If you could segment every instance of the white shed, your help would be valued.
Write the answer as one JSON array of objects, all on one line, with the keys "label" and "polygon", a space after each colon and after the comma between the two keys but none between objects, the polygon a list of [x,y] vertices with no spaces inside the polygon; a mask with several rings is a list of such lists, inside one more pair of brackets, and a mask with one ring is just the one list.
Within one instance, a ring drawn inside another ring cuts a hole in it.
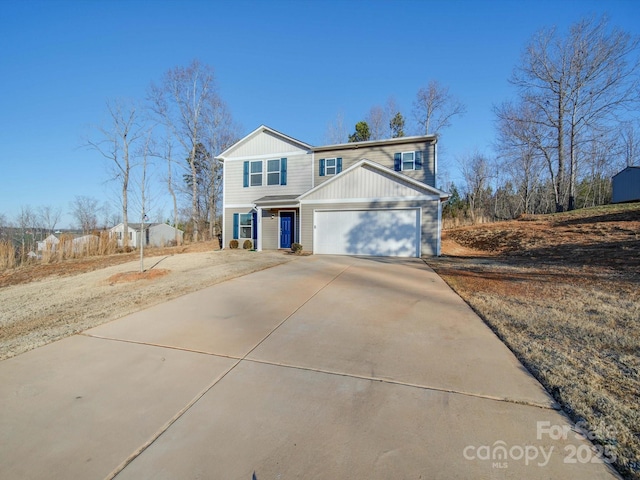
[{"label": "white shed", "polygon": [[48,249],[55,252],[56,246],[59,242],[59,239],[55,235],[51,234],[43,240],[37,242],[37,251],[40,252],[44,251]]}]

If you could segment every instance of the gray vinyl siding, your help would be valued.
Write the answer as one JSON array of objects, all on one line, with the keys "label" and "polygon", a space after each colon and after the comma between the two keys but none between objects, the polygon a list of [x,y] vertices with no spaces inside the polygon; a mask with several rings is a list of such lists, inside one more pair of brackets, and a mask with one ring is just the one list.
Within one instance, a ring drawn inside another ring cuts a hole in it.
[{"label": "gray vinyl siding", "polygon": [[428,194],[424,188],[419,188],[403,179],[399,179],[393,171],[383,171],[365,164],[361,167],[344,173],[334,181],[326,184],[321,188],[304,197],[304,202],[310,202],[322,200],[343,199],[383,198],[394,197],[414,197]]},{"label": "gray vinyl siding", "polygon": [[[299,195],[307,191],[312,187],[310,174],[312,155],[307,153],[288,157],[276,153],[271,157],[263,159],[263,186],[243,187],[243,159],[229,159],[224,162],[225,189],[225,205],[241,205],[250,204],[259,198],[270,195]],[[267,186],[266,163],[268,159],[278,159],[287,157],[287,185],[277,185]]]},{"label": "gray vinyl siding", "polygon": [[345,147],[332,150],[324,150],[315,152],[314,179],[314,187],[334,177],[332,176],[319,176],[319,160],[330,158],[342,158],[342,170],[345,170],[362,159],[366,159],[394,170],[394,154],[400,152],[419,151],[423,151],[423,165],[422,170],[412,170],[399,172],[405,175],[431,186],[435,186],[435,145],[430,142],[415,142],[403,144],[387,146],[383,145],[369,146],[360,146],[359,148]]},{"label": "gray vinyl siding", "polygon": [[636,201],[640,200],[640,167],[627,167],[612,178],[612,203],[616,203]]},{"label": "gray vinyl siding", "polygon": [[[264,209],[262,212],[261,225],[256,226],[258,238],[262,237],[262,250],[277,250],[279,247],[279,217],[278,210],[268,210]],[[225,209],[224,233],[224,248],[229,248],[229,242],[233,239],[233,215],[236,213],[252,213],[254,210],[250,207],[244,208],[229,208]],[[298,242],[300,231],[300,215],[298,211],[295,211],[294,236],[294,241]],[[245,238],[239,239],[239,248],[242,248],[242,244]],[[283,209],[286,211],[291,211],[294,209]],[[254,248],[258,247],[257,242]],[[270,218],[273,214],[274,218]]]},{"label": "gray vinyl siding", "polygon": [[349,202],[330,204],[305,204],[301,206],[301,227],[302,235],[300,239],[305,251],[313,251],[314,210],[348,210],[371,209],[386,209],[420,207],[422,208],[421,230],[421,252],[423,256],[433,256],[437,255],[438,238],[438,206],[439,200],[431,201],[417,201],[377,202],[347,203]]},{"label": "gray vinyl siding", "polygon": [[300,145],[291,142],[284,138],[275,135],[268,131],[264,131],[243,143],[242,142],[234,148],[230,149],[229,155],[235,158],[240,157],[246,157],[257,156],[272,153],[301,151]]},{"label": "gray vinyl siding", "polygon": [[[262,210],[262,250],[276,250],[279,246],[279,241],[278,236],[279,230],[278,226],[279,218],[276,211]],[[271,217],[273,213],[274,218]]]},{"label": "gray vinyl siding", "polygon": [[[224,225],[224,243],[223,248],[229,248],[229,243],[233,238],[233,219],[234,213],[252,213],[253,209],[250,207],[245,208],[225,208]],[[239,238],[239,248],[242,248],[242,243],[246,238]],[[257,248],[257,245],[253,246]]]}]

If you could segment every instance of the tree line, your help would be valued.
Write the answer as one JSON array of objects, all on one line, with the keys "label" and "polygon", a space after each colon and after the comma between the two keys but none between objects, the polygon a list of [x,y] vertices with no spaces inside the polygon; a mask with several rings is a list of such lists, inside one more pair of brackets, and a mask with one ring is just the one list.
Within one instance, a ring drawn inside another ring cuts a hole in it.
[{"label": "tree line", "polygon": [[611,177],[624,167],[640,164],[639,108],[640,104],[640,75],[639,38],[617,28],[611,28],[606,17],[579,20],[565,32],[552,28],[545,28],[536,33],[526,45],[510,79],[515,91],[515,97],[494,107],[496,127],[495,158],[474,152],[460,159],[463,176],[462,193],[453,185],[448,185],[453,195],[446,209],[448,215],[469,218],[509,219],[524,214],[549,213],[605,204],[611,202]]}]

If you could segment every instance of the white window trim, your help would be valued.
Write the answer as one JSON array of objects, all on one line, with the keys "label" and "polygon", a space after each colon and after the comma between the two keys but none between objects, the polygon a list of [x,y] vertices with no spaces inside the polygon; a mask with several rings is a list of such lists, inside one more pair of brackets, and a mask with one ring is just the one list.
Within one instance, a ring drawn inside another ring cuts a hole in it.
[{"label": "white window trim", "polygon": [[[266,185],[269,186],[280,186],[282,181],[281,175],[282,169],[282,162],[281,158],[277,158],[277,159],[272,158],[267,160],[266,161],[266,173],[267,181]],[[269,167],[268,166],[270,161],[277,161],[278,163],[278,167],[277,171],[269,171]],[[277,173],[278,175],[278,183],[269,184],[269,176],[270,174],[274,174]]]},{"label": "white window trim", "polygon": [[[253,214],[251,213],[239,213],[238,222],[238,238],[241,239],[248,239],[253,240],[253,227],[254,229],[253,220]],[[243,225],[242,223],[242,219],[243,215],[248,215],[250,218],[250,225]],[[250,228],[250,236],[248,237],[242,236],[241,232],[243,228],[248,228],[246,227]]]},{"label": "white window trim", "polygon": [[[401,152],[401,170],[403,171],[407,170],[405,171],[415,170],[415,162],[416,154],[415,156],[416,151],[407,151],[405,152]],[[411,168],[406,168],[405,170],[405,162],[404,158],[405,154],[411,154],[413,155],[412,166]]]},{"label": "white window trim", "polygon": [[[261,160],[256,160],[254,161],[250,161],[249,164],[249,187],[258,187],[263,186],[264,182],[264,162]],[[259,163],[261,164],[261,168],[260,172],[252,172],[252,165],[255,163]],[[252,180],[254,176],[258,176],[256,175],[260,175],[261,180],[260,184],[256,184],[254,185]]]},{"label": "white window trim", "polygon": [[[337,173],[337,157],[335,158],[326,158],[325,161],[325,176],[335,176]],[[330,167],[328,164],[329,161],[333,161],[334,165]],[[333,173],[329,173],[328,169],[333,167]]]}]

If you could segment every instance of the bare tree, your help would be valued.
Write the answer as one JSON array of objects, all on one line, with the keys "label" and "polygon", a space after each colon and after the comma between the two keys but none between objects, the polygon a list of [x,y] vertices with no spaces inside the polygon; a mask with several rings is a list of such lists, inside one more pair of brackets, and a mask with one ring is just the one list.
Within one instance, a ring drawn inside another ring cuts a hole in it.
[{"label": "bare tree", "polygon": [[334,144],[338,144],[347,143],[349,133],[347,128],[344,122],[344,116],[343,112],[338,112],[334,121],[329,123],[326,130],[324,138],[324,143],[329,145]]},{"label": "bare tree", "polygon": [[419,125],[422,134],[429,134],[440,135],[442,130],[449,127],[454,117],[463,115],[466,111],[466,106],[456,97],[449,92],[449,88],[432,79],[426,87],[422,87],[418,90],[414,104],[413,114],[415,119]]},{"label": "bare tree", "polygon": [[377,105],[373,105],[365,118],[370,130],[370,140],[377,140],[384,139],[389,137],[389,121],[387,112],[381,107]]},{"label": "bare tree", "polygon": [[174,167],[175,163],[173,157],[173,145],[168,137],[165,141],[165,147],[163,156],[167,163],[167,174],[166,179],[168,191],[172,199],[173,209],[173,220],[175,229],[175,239],[176,245],[180,245],[182,242],[177,230],[178,226],[178,213],[179,215],[176,191],[174,181]]},{"label": "bare tree", "polygon": [[19,230],[20,239],[19,240],[21,244],[21,257],[23,261],[26,259],[27,251],[32,249],[34,238],[34,229],[37,217],[30,205],[22,205],[17,215],[15,223]]},{"label": "bare tree", "polygon": [[112,179],[118,181],[121,193],[123,230],[123,247],[127,247],[129,242],[128,225],[128,197],[131,172],[134,165],[132,152],[135,144],[141,137],[143,130],[139,117],[137,106],[132,102],[121,100],[107,101],[107,109],[110,119],[110,127],[98,127],[100,139],[96,141],[88,140],[88,145],[97,151],[105,158],[109,160]]},{"label": "bare tree", "polygon": [[[199,240],[199,229],[200,213],[198,201],[198,181],[199,175],[196,158],[198,146],[207,144],[207,137],[219,117],[220,110],[224,108],[224,104],[216,91],[214,72],[212,68],[197,61],[193,61],[188,67],[177,67],[166,72],[160,85],[151,84],[150,93],[151,108],[165,127],[169,135],[181,145],[187,157],[191,177],[193,181],[191,187],[191,218],[194,230],[193,235],[195,241]],[[214,156],[218,152],[211,152]]]},{"label": "bare tree", "polygon": [[148,160],[151,153],[151,130],[146,132],[144,142],[141,153],[141,169],[139,185],[140,199],[140,240],[139,244],[140,256],[140,272],[144,272],[144,248],[147,238],[148,226],[145,225],[147,218],[147,207],[148,179],[147,174]]},{"label": "bare tree", "polygon": [[625,121],[620,128],[620,142],[621,154],[624,166],[633,166],[640,163],[640,135],[638,132],[637,125],[630,121]]},{"label": "bare tree", "polygon": [[[575,208],[576,185],[580,148],[595,136],[600,135],[615,122],[619,116],[638,102],[638,77],[639,61],[636,54],[639,40],[617,29],[609,30],[607,19],[604,17],[598,21],[591,19],[583,19],[571,27],[568,35],[563,37],[554,29],[546,29],[536,34],[525,49],[521,63],[515,70],[511,81],[517,88],[522,101],[530,104],[541,113],[539,117],[540,126],[552,132],[555,140],[553,148],[556,166],[555,185],[556,192],[564,189],[565,177],[568,173],[568,209]],[[564,202],[558,199],[555,210],[562,211],[565,207]]]},{"label": "bare tree", "polygon": [[[554,175],[554,171],[548,140],[538,129],[538,124],[535,119],[535,112],[526,104],[514,105],[510,103],[505,103],[494,109],[497,119],[497,136],[496,145],[503,172],[507,174],[507,178],[515,184],[516,191],[521,200],[521,212],[526,213],[534,213],[533,196],[537,192],[542,173],[543,165],[547,165],[551,179]],[[556,190],[555,194],[558,199],[560,193]]]},{"label": "bare tree", "polygon": [[94,198],[85,196],[76,196],[70,205],[72,215],[76,221],[79,228],[86,234],[96,230],[98,222],[98,216],[100,209],[98,200]]},{"label": "bare tree", "polygon": [[466,191],[472,222],[475,224],[485,198],[491,177],[491,168],[489,160],[482,154],[476,152],[472,154],[464,156],[461,161],[461,166],[462,172],[465,182]]},{"label": "bare tree", "polygon": [[49,234],[53,233],[61,217],[62,211],[60,207],[53,207],[48,205],[46,206],[42,206],[38,208],[38,215],[40,222]]},{"label": "bare tree", "polygon": [[216,228],[219,208],[222,201],[223,179],[223,165],[215,156],[222,152],[235,143],[240,137],[240,129],[234,122],[230,113],[225,104],[221,102],[217,109],[213,112],[211,117],[205,125],[204,143],[210,153],[207,157],[205,167],[206,200],[209,229],[209,235],[212,239],[218,232]]}]

